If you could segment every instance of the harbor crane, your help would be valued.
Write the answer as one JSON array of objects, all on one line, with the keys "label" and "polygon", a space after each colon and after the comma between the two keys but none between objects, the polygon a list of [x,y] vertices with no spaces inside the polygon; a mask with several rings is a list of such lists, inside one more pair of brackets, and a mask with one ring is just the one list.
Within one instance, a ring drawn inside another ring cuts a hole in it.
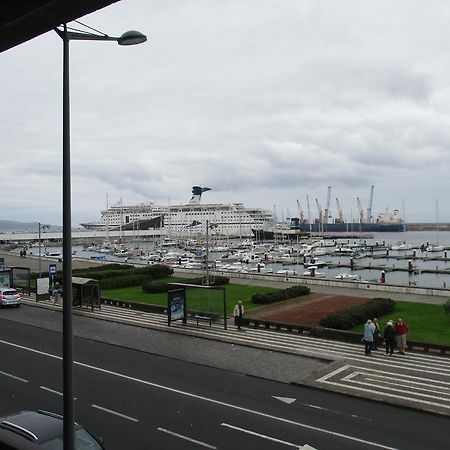
[{"label": "harbor crane", "polygon": [[311,233],[311,213],[309,200],[309,196],[307,194],[307,204],[308,214],[308,218],[310,230]]},{"label": "harbor crane", "polygon": [[332,186],[328,186],[327,196],[325,212],[324,217],[324,222],[327,223],[330,215],[330,206],[331,192]]},{"label": "harbor crane", "polygon": [[359,223],[364,223],[364,211],[362,207],[361,202],[359,197],[357,197],[357,201],[359,212]]},{"label": "harbor crane", "polygon": [[299,219],[300,223],[305,223],[304,216],[304,212],[301,207],[298,198],[297,200],[297,204],[299,215]]},{"label": "harbor crane", "polygon": [[372,185],[370,189],[370,193],[368,206],[367,211],[367,220],[370,224],[372,221],[372,205],[373,201],[374,185]]},{"label": "harbor crane", "polygon": [[343,211],[338,198],[336,198],[336,202],[338,214],[338,218],[336,219],[336,223],[344,223]]},{"label": "harbor crane", "polygon": [[315,199],[318,212],[319,218],[319,224],[322,224],[323,222],[323,212],[320,204],[317,198]]}]

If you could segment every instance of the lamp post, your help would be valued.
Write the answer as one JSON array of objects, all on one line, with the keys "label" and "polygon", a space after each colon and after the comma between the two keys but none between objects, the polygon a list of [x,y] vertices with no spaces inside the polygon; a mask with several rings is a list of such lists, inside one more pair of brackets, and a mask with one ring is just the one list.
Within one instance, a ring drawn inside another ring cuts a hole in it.
[{"label": "lamp post", "polygon": [[132,45],[142,43],[147,40],[146,36],[136,31],[127,31],[119,37],[113,37],[103,34],[96,34],[89,32],[69,31],[66,23],[62,25],[62,30],[58,28],[54,29],[63,41],[63,154],[63,166],[62,170],[63,186],[63,198],[62,202],[63,216],[63,344],[63,417],[64,450],[75,450],[74,443],[74,413],[73,400],[74,396],[73,381],[73,356],[72,333],[72,260],[71,221],[71,177],[70,154],[70,100],[69,77],[69,40],[78,40],[115,41],[120,45]]},{"label": "lamp post", "polygon": [[41,276],[41,229],[43,230],[50,227],[49,225],[44,225],[39,222],[38,227],[38,242],[39,256],[38,254],[39,260],[38,258],[39,264],[39,279]]}]

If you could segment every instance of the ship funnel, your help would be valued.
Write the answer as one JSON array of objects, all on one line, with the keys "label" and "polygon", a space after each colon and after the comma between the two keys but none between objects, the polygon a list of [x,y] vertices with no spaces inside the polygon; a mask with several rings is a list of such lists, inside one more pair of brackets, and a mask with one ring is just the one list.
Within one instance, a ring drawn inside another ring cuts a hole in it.
[{"label": "ship funnel", "polygon": [[211,190],[211,188],[199,186],[193,186],[192,189],[192,196],[189,203],[194,204],[199,204],[200,202],[202,193],[207,191]]}]

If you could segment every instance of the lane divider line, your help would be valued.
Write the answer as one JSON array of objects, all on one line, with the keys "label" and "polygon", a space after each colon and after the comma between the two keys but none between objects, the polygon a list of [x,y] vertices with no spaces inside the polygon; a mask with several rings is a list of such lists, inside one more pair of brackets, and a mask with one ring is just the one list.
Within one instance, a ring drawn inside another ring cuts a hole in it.
[{"label": "lane divider line", "polygon": [[262,434],[246,429],[235,426],[230,424],[224,423],[220,424],[222,426],[254,436],[269,440],[278,443],[288,446],[293,447],[298,449],[302,447],[302,445],[296,444],[278,439],[267,435]]},{"label": "lane divider line", "polygon": [[29,381],[25,379],[21,378],[6,372],[0,371],[0,374],[16,380],[19,381],[26,383],[30,382]]},{"label": "lane divider line", "polygon": [[102,407],[98,405],[92,404],[91,406],[94,408],[117,416],[131,421],[134,422],[139,422],[139,420],[135,418],[118,412]]},{"label": "lane divider line", "polygon": [[157,430],[178,438],[183,439],[198,445],[208,448],[212,450],[216,450],[218,448],[217,447],[198,440],[196,440],[187,436],[182,435],[178,433],[171,431],[161,427],[158,427]]}]

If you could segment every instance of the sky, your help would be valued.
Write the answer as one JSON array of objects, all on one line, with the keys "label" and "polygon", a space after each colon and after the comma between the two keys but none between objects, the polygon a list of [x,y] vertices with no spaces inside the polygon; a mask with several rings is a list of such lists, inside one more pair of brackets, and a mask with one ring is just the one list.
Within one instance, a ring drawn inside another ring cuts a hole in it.
[{"label": "sky", "polygon": [[[79,19],[84,23],[114,37],[128,30],[139,30],[149,37],[145,44],[123,47],[111,42],[70,42],[72,225],[97,219],[106,205],[152,202],[168,205],[188,202],[194,184],[212,188],[201,197],[204,203],[240,203],[275,211],[279,219],[299,215],[297,199],[306,216],[317,217],[316,199],[325,210],[328,186],[332,186],[330,212],[336,217],[338,197],[347,221],[358,216],[357,196],[365,210],[369,203],[370,185],[374,185],[373,216],[387,208],[398,209],[408,222],[450,222],[450,50],[450,2],[446,0],[377,0],[226,0],[124,0]],[[1,220],[62,224],[62,41],[55,32],[50,32],[0,54]]]}]

